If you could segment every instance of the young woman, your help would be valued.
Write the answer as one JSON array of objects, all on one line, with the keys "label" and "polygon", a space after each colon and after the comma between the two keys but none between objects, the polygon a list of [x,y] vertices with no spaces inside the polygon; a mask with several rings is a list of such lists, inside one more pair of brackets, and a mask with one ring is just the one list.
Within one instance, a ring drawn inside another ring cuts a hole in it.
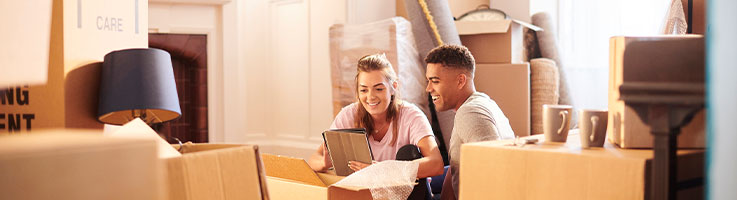
[{"label": "young woman", "polygon": [[[417,178],[423,178],[443,174],[443,162],[429,123],[423,112],[416,106],[408,102],[403,102],[397,98],[398,90],[398,83],[397,76],[390,63],[383,54],[366,55],[358,61],[357,68],[356,83],[357,101],[345,107],[340,111],[331,125],[331,129],[340,128],[365,128],[375,161],[397,160],[397,152],[401,149],[412,149],[416,152],[418,148],[421,155],[416,156],[415,162],[419,162]],[[324,171],[333,166],[329,155],[323,143],[310,158],[308,162],[312,169],[316,171]],[[371,164],[354,161],[349,161],[349,167],[355,171],[365,168]],[[404,161],[408,158],[399,158]]]}]

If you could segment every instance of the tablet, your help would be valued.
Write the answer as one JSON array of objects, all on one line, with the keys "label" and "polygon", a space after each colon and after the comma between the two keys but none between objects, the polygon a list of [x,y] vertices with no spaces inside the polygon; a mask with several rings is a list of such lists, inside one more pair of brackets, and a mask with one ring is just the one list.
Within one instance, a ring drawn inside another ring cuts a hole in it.
[{"label": "tablet", "polygon": [[332,161],[336,174],[340,176],[346,176],[355,172],[348,167],[348,161],[357,161],[365,163],[372,163],[373,158],[365,129],[361,128],[362,129],[333,129],[323,132],[323,137]]}]

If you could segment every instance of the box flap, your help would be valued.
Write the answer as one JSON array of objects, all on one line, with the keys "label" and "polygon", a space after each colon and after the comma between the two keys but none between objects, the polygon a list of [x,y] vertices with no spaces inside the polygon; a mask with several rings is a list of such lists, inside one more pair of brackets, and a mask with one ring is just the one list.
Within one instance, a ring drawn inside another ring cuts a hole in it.
[{"label": "box flap", "polygon": [[275,177],[294,181],[311,185],[325,187],[327,186],[309,166],[303,159],[295,158],[284,156],[269,154],[262,154],[261,158],[265,167],[267,176]]},{"label": "box flap", "polygon": [[526,27],[535,31],[542,31],[543,29],[534,25],[521,21],[512,19],[510,20],[504,20],[482,21],[457,21],[455,22],[457,30],[460,35],[472,35],[476,34],[499,33],[505,33],[509,31],[510,26],[514,23],[518,24],[524,27]]},{"label": "box flap", "polygon": [[229,148],[245,146],[241,144],[221,144],[199,143],[195,143],[187,142],[180,146],[180,145],[176,144],[172,144],[173,147],[178,150],[182,153],[190,153],[206,151],[213,150]]},{"label": "box flap", "polygon": [[322,181],[326,184],[324,185],[331,185],[345,178],[344,176],[338,176],[333,174],[321,173],[317,173],[317,174]]},{"label": "box flap", "polygon": [[536,31],[543,31],[543,29],[542,28],[526,22],[520,20],[512,19],[512,21],[523,26],[533,30]]},{"label": "box flap", "polygon": [[351,191],[353,191],[367,190],[370,188],[362,187],[352,186],[336,185],[332,185],[328,187],[329,189],[332,188],[339,188]]},{"label": "box flap", "polygon": [[496,20],[492,21],[457,21],[455,22],[457,30],[460,35],[472,35],[476,34],[497,33],[504,33],[508,32],[512,22],[512,20]]},{"label": "box flap", "polygon": [[268,199],[264,174],[260,160],[257,146],[253,145],[189,144],[182,147],[191,151],[179,157],[167,159],[169,178],[169,190],[171,199]]}]

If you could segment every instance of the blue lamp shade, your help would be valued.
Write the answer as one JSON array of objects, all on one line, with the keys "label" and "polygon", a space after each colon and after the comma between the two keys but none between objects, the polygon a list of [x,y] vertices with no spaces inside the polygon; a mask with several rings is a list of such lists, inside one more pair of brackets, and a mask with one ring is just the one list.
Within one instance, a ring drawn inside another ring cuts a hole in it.
[{"label": "blue lamp shade", "polygon": [[138,117],[150,124],[164,122],[178,118],[181,114],[170,54],[164,50],[148,48],[146,49],[128,49],[111,52],[105,55],[102,70],[100,92],[97,117],[99,121],[109,124],[124,124]]}]

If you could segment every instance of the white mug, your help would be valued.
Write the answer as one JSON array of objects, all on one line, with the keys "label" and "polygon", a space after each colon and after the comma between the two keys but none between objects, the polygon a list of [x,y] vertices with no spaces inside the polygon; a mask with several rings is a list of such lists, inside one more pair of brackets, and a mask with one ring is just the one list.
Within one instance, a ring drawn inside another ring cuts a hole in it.
[{"label": "white mug", "polygon": [[579,122],[578,124],[580,132],[579,132],[581,140],[581,148],[598,147],[603,147],[605,140],[607,128],[608,118],[608,110],[602,110],[584,109],[579,111]]},{"label": "white mug", "polygon": [[544,104],[543,107],[543,126],[545,138],[547,142],[566,142],[572,113],[572,106],[568,105],[554,105]]}]

